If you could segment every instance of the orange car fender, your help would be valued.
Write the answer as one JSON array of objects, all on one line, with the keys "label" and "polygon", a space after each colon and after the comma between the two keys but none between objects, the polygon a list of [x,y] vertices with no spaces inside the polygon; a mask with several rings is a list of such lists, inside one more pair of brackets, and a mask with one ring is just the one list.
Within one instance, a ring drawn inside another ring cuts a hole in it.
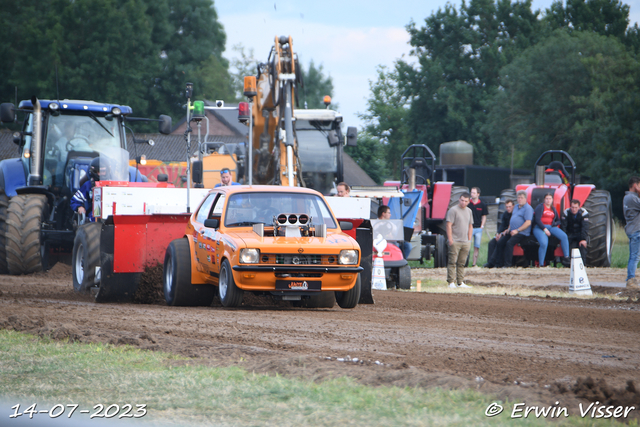
[{"label": "orange car fender", "polygon": [[211,283],[209,276],[197,270],[197,263],[195,257],[195,245],[192,235],[187,235],[186,237],[189,243],[189,248],[191,256],[191,280],[192,284],[207,284]]}]

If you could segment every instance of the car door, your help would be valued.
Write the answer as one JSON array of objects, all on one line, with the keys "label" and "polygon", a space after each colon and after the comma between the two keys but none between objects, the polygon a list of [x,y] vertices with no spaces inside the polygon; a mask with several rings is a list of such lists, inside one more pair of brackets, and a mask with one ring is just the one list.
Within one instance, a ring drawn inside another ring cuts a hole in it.
[{"label": "car door", "polygon": [[[210,213],[214,202],[218,197],[220,193],[210,193],[200,207],[195,217],[194,225],[194,241],[196,262],[196,266],[198,270],[205,273],[209,273],[209,264],[211,256],[207,252],[205,232],[204,221],[210,217]],[[209,256],[209,260],[207,260],[207,256]]]}]

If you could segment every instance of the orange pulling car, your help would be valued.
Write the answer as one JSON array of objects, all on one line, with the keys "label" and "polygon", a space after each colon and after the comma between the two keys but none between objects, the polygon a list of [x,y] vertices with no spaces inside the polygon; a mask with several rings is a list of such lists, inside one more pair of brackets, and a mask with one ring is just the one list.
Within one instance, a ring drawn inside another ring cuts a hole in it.
[{"label": "orange pulling car", "polygon": [[341,226],[348,230],[352,223],[338,223],[323,196],[317,191],[295,187],[263,186],[234,186],[215,188],[208,194],[189,220],[184,238],[173,240],[167,249],[164,262],[163,287],[167,304],[172,306],[189,305],[211,305],[216,287],[223,307],[240,306],[245,291],[272,296],[310,307],[332,307],[336,301],[341,308],[355,308],[360,298],[361,286],[360,247],[354,239],[342,232]]}]

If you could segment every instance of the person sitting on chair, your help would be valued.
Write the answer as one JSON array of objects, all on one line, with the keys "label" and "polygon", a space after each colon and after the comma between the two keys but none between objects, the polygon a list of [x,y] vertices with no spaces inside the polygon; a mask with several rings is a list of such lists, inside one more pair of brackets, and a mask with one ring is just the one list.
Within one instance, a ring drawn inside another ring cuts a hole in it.
[{"label": "person sitting on chair", "polygon": [[562,220],[562,228],[567,235],[569,243],[570,250],[577,248],[579,249],[584,264],[586,265],[586,259],[588,239],[589,221],[589,213],[582,207],[578,199],[571,200],[570,208],[564,210]]},{"label": "person sitting on chair", "polygon": [[[501,222],[498,227],[497,232],[494,238],[489,241],[488,247],[488,251],[487,260],[491,259],[492,256],[498,242],[507,232],[509,225],[514,206],[514,201],[510,199],[505,201],[505,211],[502,216]],[[484,267],[488,267],[489,265],[485,263]]]},{"label": "person sitting on chair", "polygon": [[535,224],[533,228],[533,233],[539,243],[538,255],[539,259],[539,268],[544,266],[549,239],[552,235],[560,240],[563,254],[562,264],[569,267],[569,245],[567,235],[563,230],[559,228],[561,221],[556,209],[552,206],[553,200],[553,194],[547,193],[544,197],[544,202],[537,206],[534,213],[534,220]]}]

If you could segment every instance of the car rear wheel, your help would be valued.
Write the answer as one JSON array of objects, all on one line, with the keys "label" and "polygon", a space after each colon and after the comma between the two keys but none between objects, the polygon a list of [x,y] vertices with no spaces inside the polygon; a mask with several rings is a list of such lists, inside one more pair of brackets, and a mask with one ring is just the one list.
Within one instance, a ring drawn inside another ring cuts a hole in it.
[{"label": "car rear wheel", "polygon": [[356,307],[358,303],[360,298],[361,288],[361,278],[360,274],[358,274],[356,282],[353,288],[348,291],[344,292],[335,292],[336,300],[339,306],[344,309],[350,309]]},{"label": "car rear wheel", "polygon": [[191,283],[191,255],[189,243],[185,238],[173,240],[167,249],[164,262],[163,279],[163,288],[167,305],[172,306],[207,306],[211,305],[214,295],[214,290],[212,285],[195,285]]},{"label": "car rear wheel", "polygon": [[243,291],[236,286],[230,265],[227,259],[224,259],[221,264],[219,277],[218,292],[221,303],[225,307],[237,307],[242,303],[243,297]]}]

